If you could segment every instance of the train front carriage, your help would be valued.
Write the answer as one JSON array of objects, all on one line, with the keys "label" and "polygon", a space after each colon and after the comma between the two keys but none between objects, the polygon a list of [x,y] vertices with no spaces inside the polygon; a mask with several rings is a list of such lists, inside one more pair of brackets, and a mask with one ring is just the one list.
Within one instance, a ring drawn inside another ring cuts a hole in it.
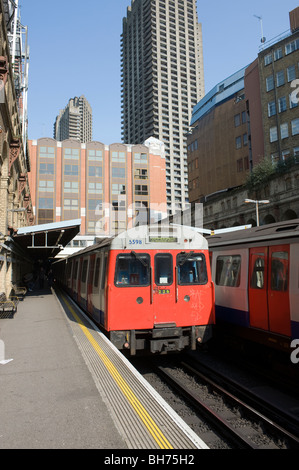
[{"label": "train front carriage", "polygon": [[[103,330],[118,349],[128,351],[132,356],[139,351],[147,351],[153,353],[164,353],[186,349],[195,349],[197,345],[205,343],[211,337],[214,320],[214,291],[211,275],[207,241],[199,233],[186,227],[173,227],[141,226],[122,233],[114,238],[108,238],[99,243],[71,256],[66,260],[55,263],[53,267],[60,283],[77,303],[86,311]],[[67,275],[60,276],[62,265]]]},{"label": "train front carriage", "polygon": [[159,231],[155,228],[142,226],[128,231],[115,238],[110,246],[106,309],[105,328],[109,333],[111,341],[120,349],[126,348],[133,354],[138,350],[148,350],[152,353],[159,353],[171,351],[180,351],[186,348],[196,349],[196,344],[206,342],[211,335],[211,326],[214,321],[214,303],[207,243],[203,237],[195,231],[184,228],[169,228]]}]

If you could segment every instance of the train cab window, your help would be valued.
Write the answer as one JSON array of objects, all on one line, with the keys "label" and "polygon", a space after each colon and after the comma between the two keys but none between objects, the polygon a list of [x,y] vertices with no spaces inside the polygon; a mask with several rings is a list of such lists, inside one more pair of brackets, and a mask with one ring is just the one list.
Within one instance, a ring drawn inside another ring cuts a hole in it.
[{"label": "train cab window", "polygon": [[155,281],[156,285],[171,285],[173,282],[173,259],[171,254],[165,253],[160,253],[162,254],[157,254],[155,257]]},{"label": "train cab window", "polygon": [[83,265],[82,273],[81,278],[81,280],[83,283],[86,282],[87,270],[88,260],[84,260]]},{"label": "train cab window", "polygon": [[216,262],[216,284],[220,286],[235,287],[239,287],[240,283],[241,257],[240,255],[229,255],[225,256],[218,256]]},{"label": "train cab window", "polygon": [[288,253],[282,251],[280,252],[273,252],[271,258],[271,290],[280,291],[288,291]]},{"label": "train cab window", "polygon": [[178,285],[202,284],[206,284],[208,280],[207,275],[206,263],[205,256],[199,253],[180,253],[177,257],[178,281]]},{"label": "train cab window", "polygon": [[150,259],[149,255],[145,254],[132,252],[131,254],[127,254],[119,255],[117,257],[115,275],[115,285],[119,287],[149,286],[150,282]]}]

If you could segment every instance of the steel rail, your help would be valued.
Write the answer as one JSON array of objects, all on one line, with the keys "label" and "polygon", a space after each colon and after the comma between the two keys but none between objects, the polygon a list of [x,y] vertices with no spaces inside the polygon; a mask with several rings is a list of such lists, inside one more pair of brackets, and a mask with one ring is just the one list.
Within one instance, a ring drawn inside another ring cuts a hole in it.
[{"label": "steel rail", "polygon": [[[186,368],[202,380],[203,380],[229,399],[246,410],[259,420],[263,422],[268,427],[278,433],[290,443],[295,448],[299,448],[299,438],[288,430],[263,413],[254,408],[243,400],[233,394],[206,375],[210,373],[219,376],[222,381],[232,387],[244,396],[246,394],[246,399],[259,403],[262,408],[266,407],[257,397],[253,397],[251,392],[246,389],[246,393],[241,385],[239,386],[234,382],[221,374],[210,369],[206,366],[199,363],[197,367],[207,369],[204,373],[201,372],[186,362],[182,362],[181,365]],[[280,410],[277,410],[277,415],[278,413]]]},{"label": "steel rail", "polygon": [[259,447],[244,436],[237,432],[237,430],[230,425],[230,423],[209,407],[198,395],[191,391],[187,390],[186,386],[180,381],[174,377],[162,367],[157,367],[156,369],[158,374],[165,380],[187,400],[191,404],[198,410],[202,412],[208,421],[212,421],[213,424],[222,435],[224,434],[226,439],[244,449],[256,449]]}]

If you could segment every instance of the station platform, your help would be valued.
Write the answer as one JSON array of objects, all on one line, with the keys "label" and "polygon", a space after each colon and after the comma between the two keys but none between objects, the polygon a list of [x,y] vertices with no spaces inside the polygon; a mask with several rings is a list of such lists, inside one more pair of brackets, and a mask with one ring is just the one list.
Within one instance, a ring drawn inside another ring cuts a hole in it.
[{"label": "station platform", "polygon": [[84,313],[61,291],[47,288],[28,293],[18,305],[17,312],[10,318],[0,318],[0,449],[202,449],[207,447],[136,371],[121,353],[115,349],[97,327],[86,319]]}]

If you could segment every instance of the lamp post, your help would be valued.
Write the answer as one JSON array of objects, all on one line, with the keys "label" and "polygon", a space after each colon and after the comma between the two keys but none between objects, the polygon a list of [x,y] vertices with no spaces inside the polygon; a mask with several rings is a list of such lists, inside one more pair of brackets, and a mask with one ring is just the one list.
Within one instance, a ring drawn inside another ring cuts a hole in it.
[{"label": "lamp post", "polygon": [[256,207],[256,212],[257,226],[259,226],[259,209],[258,205],[261,204],[267,204],[271,202],[268,200],[259,200],[245,199],[244,202],[247,203],[255,203]]}]

